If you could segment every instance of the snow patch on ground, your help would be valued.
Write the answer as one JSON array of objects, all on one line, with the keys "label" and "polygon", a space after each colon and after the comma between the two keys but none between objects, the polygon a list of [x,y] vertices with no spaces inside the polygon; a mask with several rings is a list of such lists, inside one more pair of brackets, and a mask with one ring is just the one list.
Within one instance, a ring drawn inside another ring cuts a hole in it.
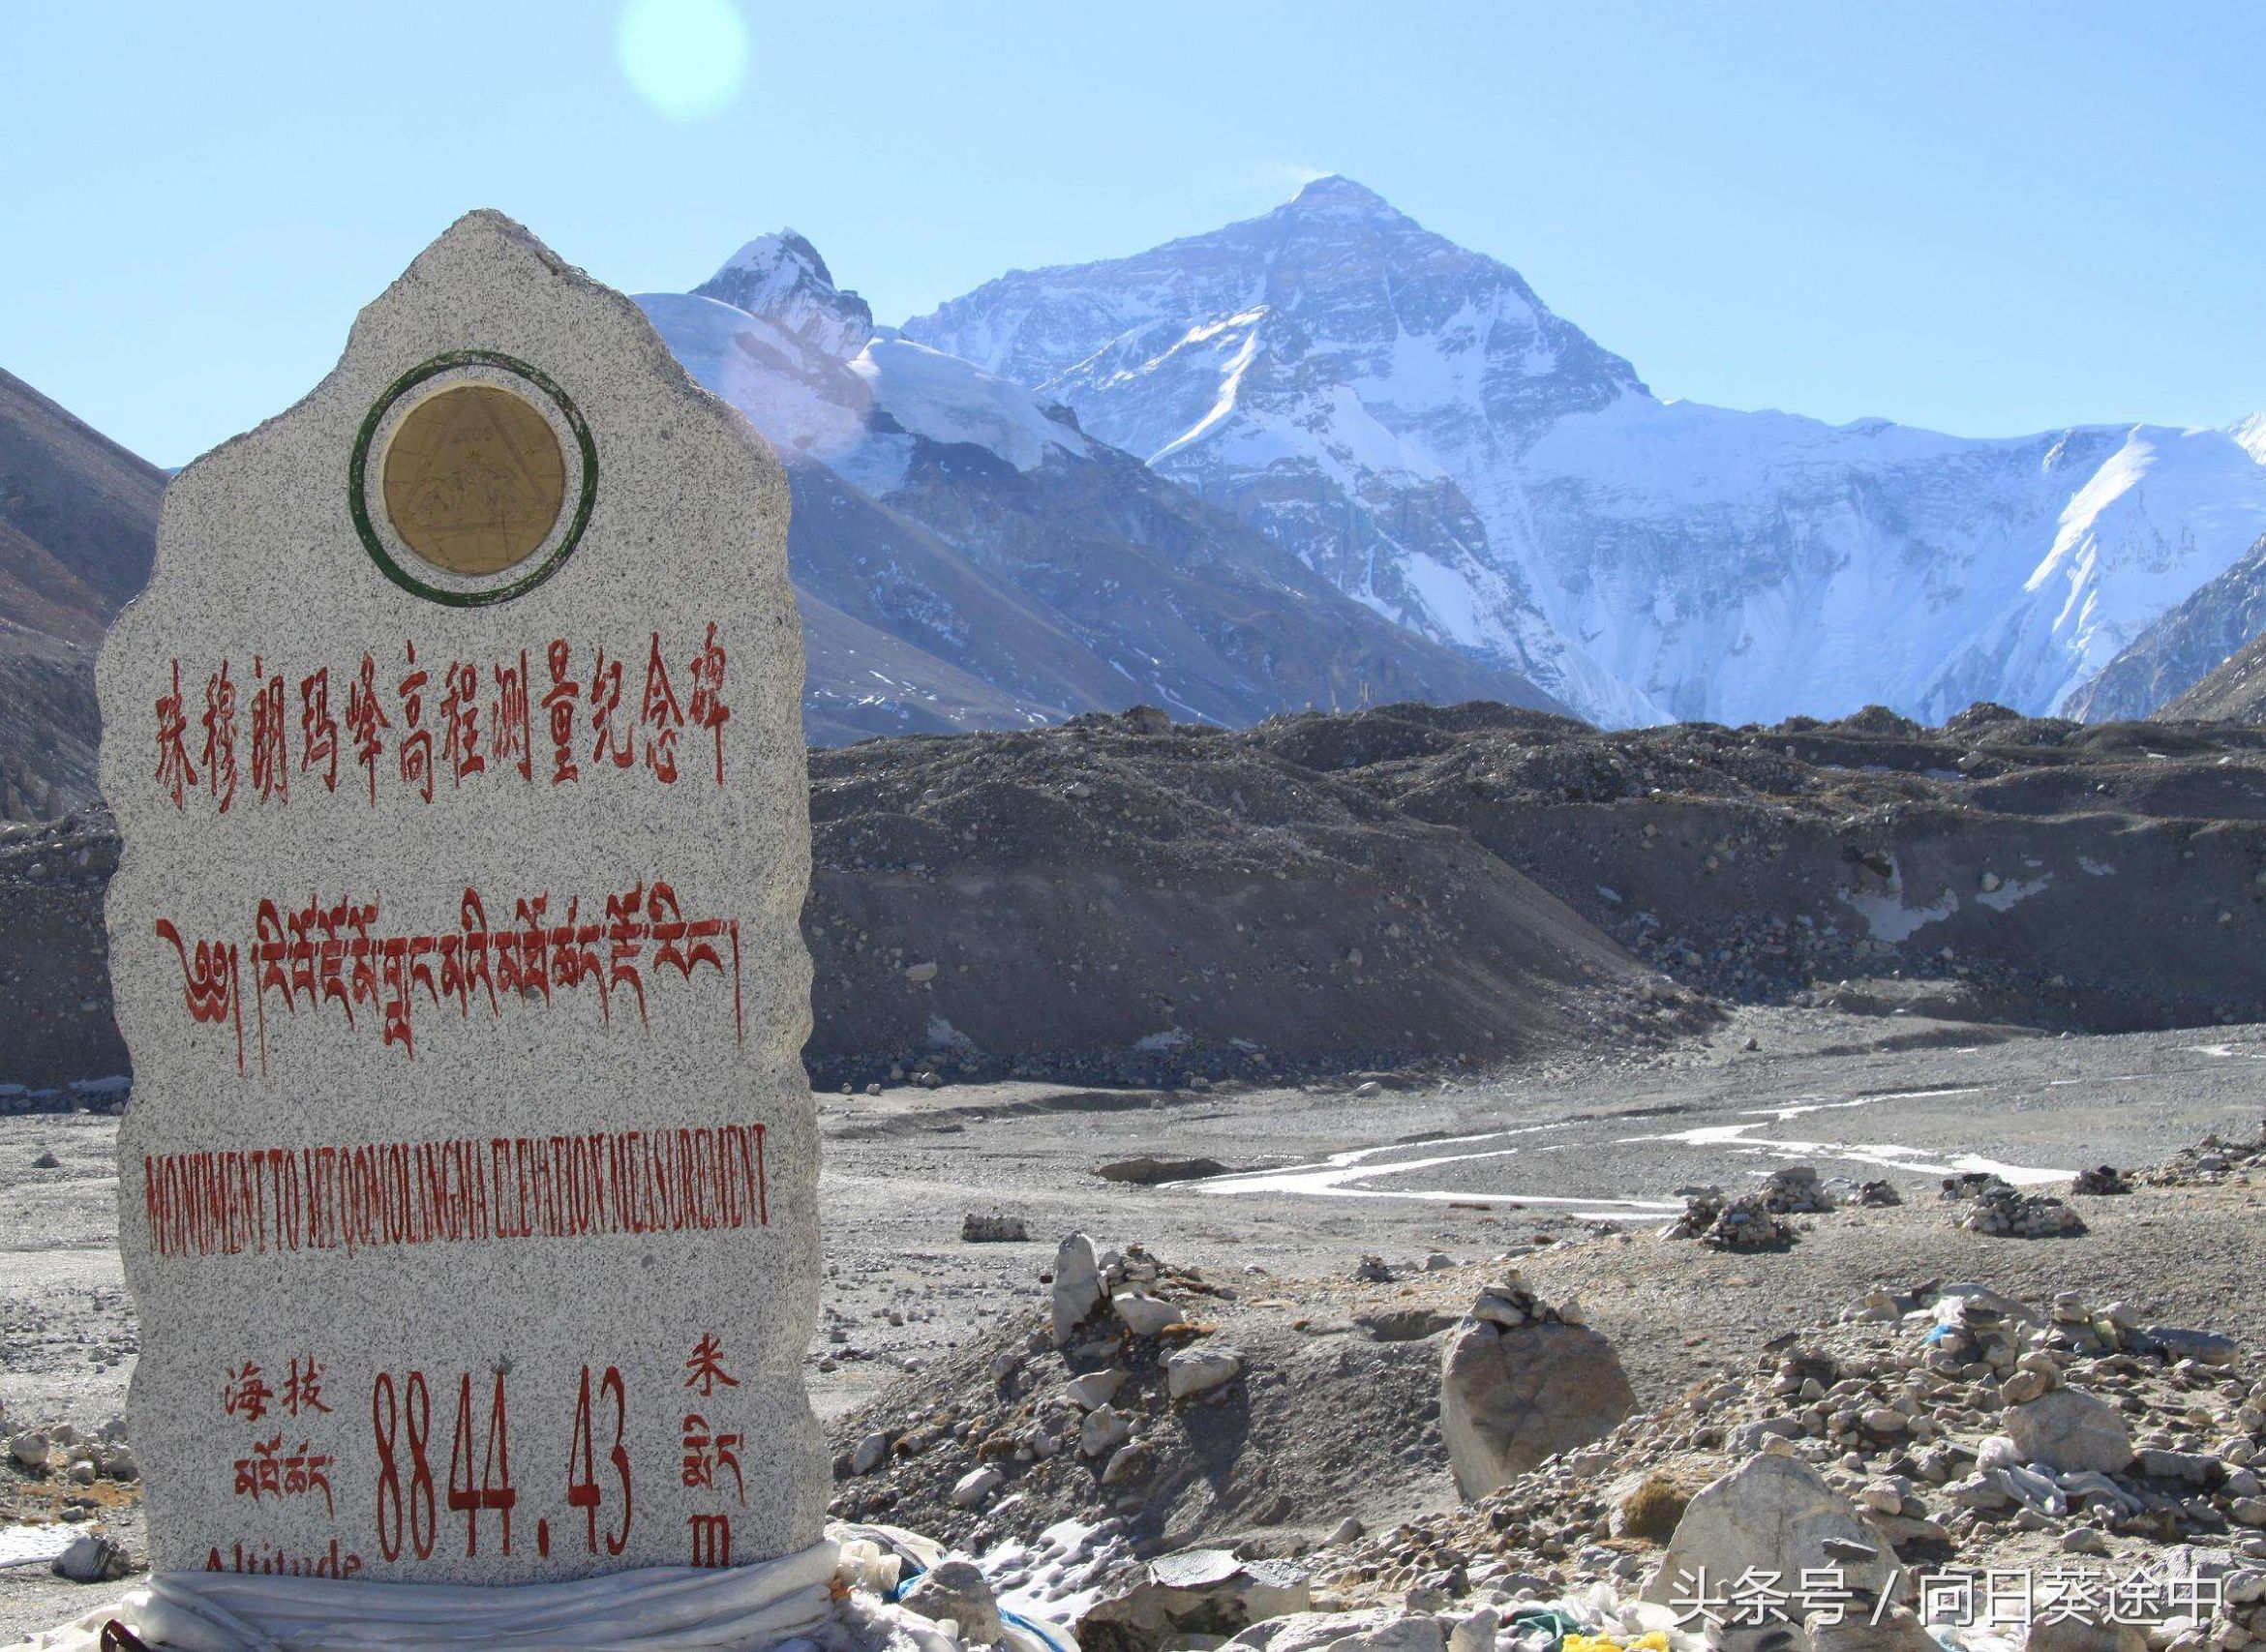
[{"label": "snow patch on ground", "polygon": [[1958,895],[1949,889],[1935,901],[1924,906],[1909,906],[1903,898],[1900,872],[1885,893],[1866,890],[1841,893],[1840,899],[1862,916],[1873,939],[1899,945],[1924,926],[1948,918],[1959,909]]},{"label": "snow patch on ground", "polygon": [[[1336,1153],[1317,1164],[1295,1165],[1263,1172],[1226,1175],[1187,1184],[1197,1190],[1209,1194],[1287,1193],[1333,1197],[1402,1198],[1427,1202],[1460,1201],[1563,1207],[1574,1220],[1647,1220],[1680,1212],[1681,1204],[1613,1197],[1591,1197],[1456,1190],[1447,1188],[1376,1188],[1360,1185],[1375,1178],[1513,1156],[1523,1150],[1517,1147],[1371,1163],[1377,1156],[1405,1151],[1408,1144],[1399,1143]],[[1566,1127],[1561,1125],[1547,1125],[1441,1139],[1435,1145],[1460,1145]]]},{"label": "snow patch on ground", "polygon": [[1997,889],[1978,892],[1975,898],[1979,904],[2002,913],[2048,887],[2052,882],[2051,874],[2047,873],[2031,880],[2021,881],[2010,880],[2003,882]]},{"label": "snow patch on ground", "polygon": [[0,1525],[0,1569],[47,1563],[62,1553],[80,1533],[80,1529],[67,1523]]}]

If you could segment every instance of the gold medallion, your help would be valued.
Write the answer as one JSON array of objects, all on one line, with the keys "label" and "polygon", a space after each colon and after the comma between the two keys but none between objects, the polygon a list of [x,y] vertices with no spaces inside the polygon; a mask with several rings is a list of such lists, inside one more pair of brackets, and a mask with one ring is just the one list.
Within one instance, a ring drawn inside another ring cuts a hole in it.
[{"label": "gold medallion", "polygon": [[403,544],[432,564],[461,576],[485,576],[509,568],[533,553],[550,535],[565,506],[566,475],[561,448],[550,424],[530,404],[507,390],[485,384],[463,384],[441,391],[417,405],[401,422],[383,455],[382,493],[386,516]]}]

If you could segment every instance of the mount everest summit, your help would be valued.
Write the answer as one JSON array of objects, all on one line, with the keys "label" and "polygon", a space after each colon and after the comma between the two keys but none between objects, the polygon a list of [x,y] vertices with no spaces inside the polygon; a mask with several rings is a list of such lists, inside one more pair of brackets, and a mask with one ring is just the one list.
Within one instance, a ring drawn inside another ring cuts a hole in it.
[{"label": "mount everest summit", "polygon": [[1553,313],[1512,268],[1430,232],[1356,183],[1333,176],[1267,215],[1116,260],[1007,275],[905,324],[904,334],[1069,406],[1081,427],[1246,522],[1349,595],[1414,632],[1526,676],[1586,715],[1610,724],[1683,717],[1735,723],[1846,712],[1874,701],[1932,720],[1984,699],[2037,714],[2059,709],[2155,620],[2232,564],[2266,529],[2266,465],[2234,433],[2140,425],[2076,428],[1993,441],[1953,437],[1873,419],[1837,427],[1780,412],[1743,412],[1654,397],[1629,364]]}]

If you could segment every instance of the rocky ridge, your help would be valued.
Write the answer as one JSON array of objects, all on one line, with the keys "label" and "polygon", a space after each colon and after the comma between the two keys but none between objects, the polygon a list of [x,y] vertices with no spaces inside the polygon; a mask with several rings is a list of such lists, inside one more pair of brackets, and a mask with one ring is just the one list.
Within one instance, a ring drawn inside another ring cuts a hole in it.
[{"label": "rocky ridge", "polygon": [[[1737,1004],[1821,1007],[1941,1032],[1945,1024],[2050,1031],[2206,1025],[2266,1016],[2259,932],[2266,919],[2266,733],[2226,724],[2078,725],[1978,706],[1933,730],[1885,712],[1739,729],[1695,724],[1605,734],[1562,716],[1481,704],[1287,715],[1240,732],[1176,721],[1151,706],[1025,733],[874,741],[810,754],[815,873],[803,928],[814,956],[812,1076],[828,1088],[1000,1074],[1118,1084],[1488,1066],[1551,1049],[1668,1047]],[[0,1082],[48,1089],[124,1071],[106,1011],[99,904],[116,840],[93,812],[57,826],[0,831],[0,976],[21,984],[0,1000]]]},{"label": "rocky ridge", "polygon": [[2091,722],[2130,720],[2163,713],[2198,717],[2230,715],[2198,707],[2178,708],[2190,693],[2266,631],[2266,537],[2262,537],[2229,567],[2163,614],[2109,662],[2101,672],[2068,700],[2068,714]]}]

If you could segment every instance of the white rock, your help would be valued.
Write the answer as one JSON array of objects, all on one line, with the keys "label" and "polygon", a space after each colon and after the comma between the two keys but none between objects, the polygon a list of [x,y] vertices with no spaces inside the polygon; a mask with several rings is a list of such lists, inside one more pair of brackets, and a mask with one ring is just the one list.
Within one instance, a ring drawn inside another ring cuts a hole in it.
[{"label": "white rock", "polygon": [[1090,1457],[1100,1457],[1121,1445],[1131,1437],[1131,1424],[1111,1406],[1104,1404],[1087,1414],[1080,1427],[1079,1434],[1081,1454]]},{"label": "white rock", "polygon": [[1481,1607],[1454,1623],[1448,1634],[1446,1652],[1495,1652],[1496,1640],[1499,1620],[1498,1614],[1493,1607]]},{"label": "white rock", "polygon": [[1110,1455],[1101,1477],[1101,1483],[1105,1486],[1115,1486],[1141,1478],[1151,1471],[1158,1456],[1156,1448],[1147,1442],[1133,1442],[1121,1447]]},{"label": "white rock", "polygon": [[1083,1410],[1091,1411],[1112,1400],[1131,1375],[1123,1368],[1111,1368],[1087,1373],[1067,1384],[1063,1392],[1065,1397]]},{"label": "white rock", "polygon": [[1470,1310],[1470,1318],[1506,1329],[1517,1329],[1526,1325],[1529,1317],[1526,1311],[1515,1303],[1501,1296],[1490,1292],[1481,1294]]},{"label": "white rock", "polygon": [[[992,1585],[976,1564],[964,1558],[951,1555],[913,1580],[900,1599],[905,1609],[935,1621],[949,1619],[958,1626],[962,1642],[972,1645],[987,1645],[1001,1640],[1004,1632]],[[900,1644],[900,1637],[891,1637],[891,1645]]]},{"label": "white rock", "polygon": [[1058,1347],[1071,1341],[1077,1328],[1102,1301],[1099,1266],[1093,1243],[1084,1233],[1073,1233],[1061,1242],[1054,1261],[1051,1304],[1054,1342]]},{"label": "white rock", "polygon": [[861,1440],[851,1454],[851,1469],[853,1474],[860,1475],[870,1473],[885,1461],[890,1452],[891,1440],[886,1433],[877,1431],[869,1433]]},{"label": "white rock", "polygon": [[1169,1356],[1164,1363],[1168,1395],[1176,1399],[1207,1392],[1231,1380],[1242,1368],[1241,1356],[1237,1350],[1217,1347],[1187,1349]]},{"label": "white rock", "polygon": [[955,1482],[949,1494],[950,1501],[956,1507],[967,1509],[976,1507],[982,1503],[1002,1482],[1004,1478],[997,1469],[985,1466],[968,1472]]},{"label": "white rock", "polygon": [[1141,1293],[1129,1291],[1112,1297],[1112,1307],[1120,1321],[1136,1337],[1153,1337],[1181,1322],[1181,1313],[1176,1306],[1166,1301]]},{"label": "white rock", "polygon": [[1459,1492],[1473,1501],[1552,1456],[1583,1446],[1600,1438],[1635,1409],[1635,1397],[1610,1343],[1599,1334],[1581,1327],[1541,1323],[1506,1332],[1490,1323],[1466,1323],[1451,1338],[1444,1352],[1440,1393],[1440,1429]]}]

